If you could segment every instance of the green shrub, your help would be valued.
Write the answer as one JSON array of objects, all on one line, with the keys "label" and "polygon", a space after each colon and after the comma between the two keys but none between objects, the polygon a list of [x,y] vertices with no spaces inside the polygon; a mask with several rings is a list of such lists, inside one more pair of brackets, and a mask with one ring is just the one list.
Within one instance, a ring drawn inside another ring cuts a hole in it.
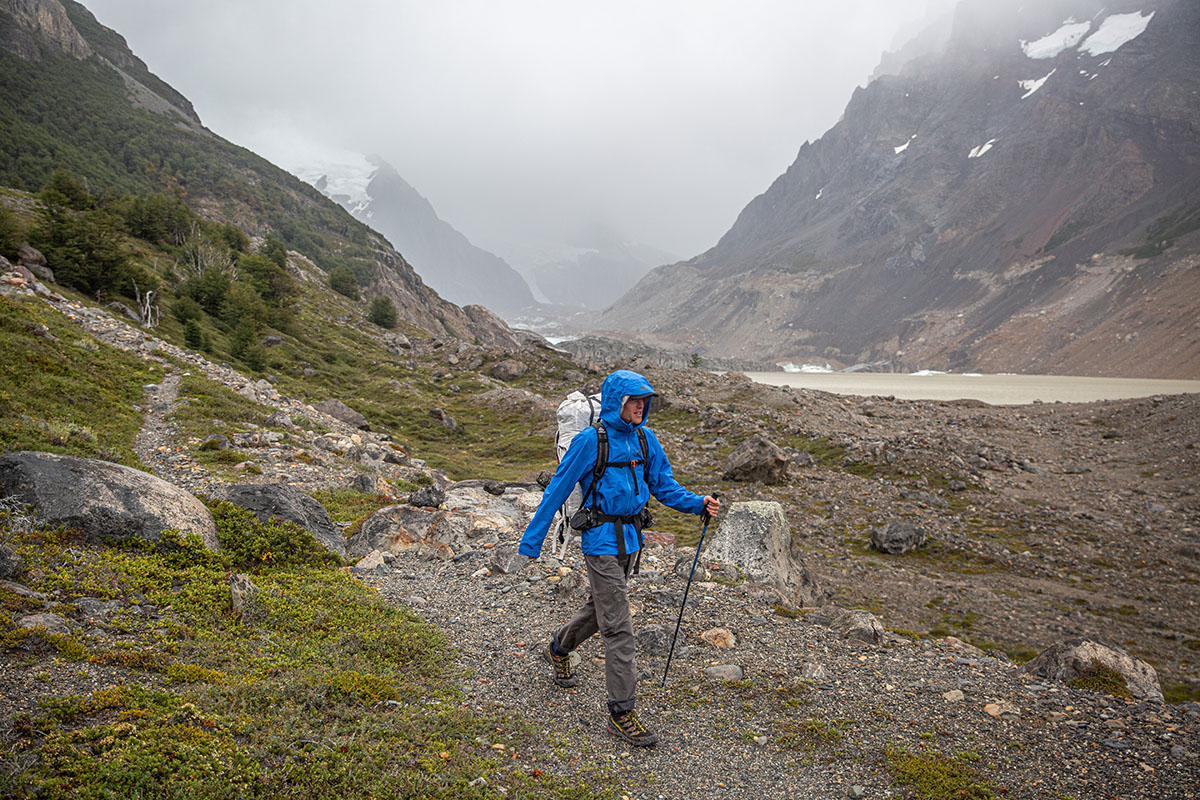
[{"label": "green shrub", "polygon": [[372,301],[368,315],[368,319],[375,324],[381,327],[389,329],[394,328],[397,323],[397,313],[395,307],[390,298],[383,296],[377,296]]},{"label": "green shrub", "polygon": [[17,259],[22,235],[20,227],[14,214],[5,205],[0,205],[0,255],[13,261]]},{"label": "green shrub", "polygon": [[283,566],[338,566],[341,560],[318,543],[310,532],[293,523],[273,518],[265,523],[259,521],[254,513],[223,501],[209,503],[218,531],[218,537],[227,568],[249,570]]},{"label": "green shrub", "polygon": [[347,267],[339,266],[330,271],[328,277],[329,285],[331,289],[351,299],[358,300],[358,280],[353,271]]}]

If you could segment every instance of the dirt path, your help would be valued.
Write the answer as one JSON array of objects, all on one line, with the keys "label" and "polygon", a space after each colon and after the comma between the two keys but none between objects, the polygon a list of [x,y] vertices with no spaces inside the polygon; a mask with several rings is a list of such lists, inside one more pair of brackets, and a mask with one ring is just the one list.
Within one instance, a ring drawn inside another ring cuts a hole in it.
[{"label": "dirt path", "polygon": [[[135,437],[134,448],[141,461],[153,470],[155,475],[169,482],[183,483],[186,477],[190,483],[195,480],[197,468],[192,461],[181,455],[181,451],[172,444],[178,432],[176,426],[167,419],[177,406],[181,373],[173,371],[154,389],[147,388],[147,400],[141,429]],[[181,459],[186,463],[186,467],[180,463]]]}]

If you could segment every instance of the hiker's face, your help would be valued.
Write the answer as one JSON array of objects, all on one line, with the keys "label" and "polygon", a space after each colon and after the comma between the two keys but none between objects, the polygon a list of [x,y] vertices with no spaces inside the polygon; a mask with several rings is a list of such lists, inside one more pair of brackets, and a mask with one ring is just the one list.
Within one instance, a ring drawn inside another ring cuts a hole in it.
[{"label": "hiker's face", "polygon": [[640,397],[636,398],[631,397],[625,402],[620,415],[621,419],[632,424],[636,425],[641,423],[643,418],[645,406],[645,398]]}]

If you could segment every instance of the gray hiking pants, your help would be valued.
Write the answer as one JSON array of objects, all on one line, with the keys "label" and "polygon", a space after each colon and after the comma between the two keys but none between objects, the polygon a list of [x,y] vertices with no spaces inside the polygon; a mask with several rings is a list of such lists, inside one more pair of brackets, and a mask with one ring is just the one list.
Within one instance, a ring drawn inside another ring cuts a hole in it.
[{"label": "gray hiking pants", "polygon": [[587,568],[591,594],[587,602],[554,636],[559,652],[570,652],[598,631],[601,635],[605,651],[606,685],[610,712],[619,713],[631,710],[635,704],[636,682],[635,646],[628,594],[627,577],[636,553],[623,557],[612,555],[584,555]]}]

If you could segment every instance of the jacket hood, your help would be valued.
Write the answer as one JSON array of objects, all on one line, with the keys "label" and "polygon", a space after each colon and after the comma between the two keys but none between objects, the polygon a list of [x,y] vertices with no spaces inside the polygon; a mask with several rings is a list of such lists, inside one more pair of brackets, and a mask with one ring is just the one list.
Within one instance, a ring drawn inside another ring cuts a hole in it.
[{"label": "jacket hood", "polygon": [[620,413],[624,398],[632,396],[657,395],[647,379],[641,374],[628,370],[617,370],[606,377],[601,388],[601,417],[607,428],[622,428],[632,430],[647,423],[652,404],[647,405],[641,422],[635,426],[621,419]]}]

